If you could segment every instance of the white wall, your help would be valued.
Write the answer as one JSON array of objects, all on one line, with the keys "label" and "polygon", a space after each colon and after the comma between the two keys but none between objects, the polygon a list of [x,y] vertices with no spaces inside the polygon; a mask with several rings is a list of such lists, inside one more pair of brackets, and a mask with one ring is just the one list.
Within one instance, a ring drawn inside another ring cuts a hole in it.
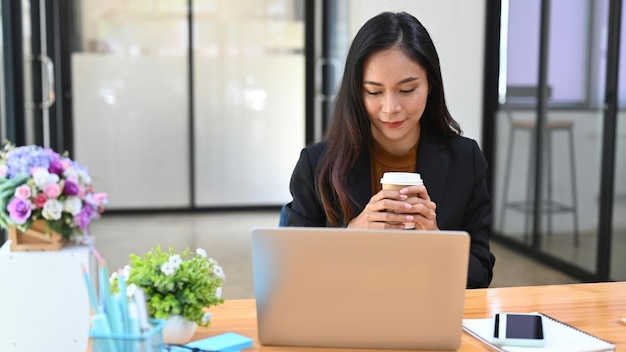
[{"label": "white wall", "polygon": [[452,115],[460,124],[465,136],[476,139],[481,145],[483,84],[485,14],[486,5],[484,0],[444,0],[391,0],[387,1],[367,0],[351,1],[350,18],[350,35],[352,39],[360,27],[370,18],[383,11],[405,11],[415,16],[428,30],[439,54],[448,107]]}]

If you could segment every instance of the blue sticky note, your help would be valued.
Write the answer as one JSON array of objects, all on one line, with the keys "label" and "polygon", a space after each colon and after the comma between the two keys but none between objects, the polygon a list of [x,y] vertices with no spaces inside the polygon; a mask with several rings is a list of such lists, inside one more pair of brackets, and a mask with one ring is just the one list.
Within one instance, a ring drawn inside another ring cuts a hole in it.
[{"label": "blue sticky note", "polygon": [[209,351],[222,352],[236,352],[242,349],[252,347],[253,343],[252,339],[236,333],[230,332],[188,343],[185,347],[198,348]]}]

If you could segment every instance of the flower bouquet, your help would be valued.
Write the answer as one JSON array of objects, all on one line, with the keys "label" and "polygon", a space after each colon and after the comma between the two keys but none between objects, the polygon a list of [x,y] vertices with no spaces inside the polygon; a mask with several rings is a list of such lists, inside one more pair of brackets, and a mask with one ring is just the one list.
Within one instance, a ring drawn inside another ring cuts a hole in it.
[{"label": "flower bouquet", "polygon": [[[70,159],[66,153],[59,154],[50,149],[32,145],[17,147],[7,142],[0,153],[0,227],[9,230],[12,250],[45,249],[45,237],[58,236],[57,244],[72,239],[79,241],[87,236],[89,224],[103,212],[108,200],[106,193],[94,193],[90,175],[85,167]],[[25,235],[23,246],[19,244],[21,235]]]},{"label": "flower bouquet", "polygon": [[[154,319],[165,319],[169,321],[164,329],[164,340],[168,343],[184,343],[191,335],[180,340],[169,337],[171,329],[170,321],[181,319],[192,324],[193,330],[198,326],[207,327],[210,323],[211,314],[205,308],[223,303],[222,294],[222,287],[225,277],[222,267],[213,259],[207,257],[207,253],[202,249],[197,249],[195,253],[190,253],[189,249],[184,250],[181,255],[174,253],[171,247],[167,253],[163,251],[158,246],[142,256],[130,254],[130,263],[122,271],[127,283],[127,296],[133,296],[138,286],[144,291],[149,315]],[[113,273],[110,280],[112,289],[115,293],[118,289],[118,273]]]}]

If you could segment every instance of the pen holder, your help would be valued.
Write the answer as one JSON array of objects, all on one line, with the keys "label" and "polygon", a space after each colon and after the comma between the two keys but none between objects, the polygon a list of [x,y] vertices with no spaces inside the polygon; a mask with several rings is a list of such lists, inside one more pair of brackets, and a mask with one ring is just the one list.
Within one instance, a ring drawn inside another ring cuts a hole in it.
[{"label": "pen holder", "polygon": [[138,335],[125,334],[103,333],[99,330],[90,330],[89,334],[91,343],[91,352],[161,352],[164,346],[162,331],[167,321],[154,319],[150,321],[153,328],[148,331]]}]

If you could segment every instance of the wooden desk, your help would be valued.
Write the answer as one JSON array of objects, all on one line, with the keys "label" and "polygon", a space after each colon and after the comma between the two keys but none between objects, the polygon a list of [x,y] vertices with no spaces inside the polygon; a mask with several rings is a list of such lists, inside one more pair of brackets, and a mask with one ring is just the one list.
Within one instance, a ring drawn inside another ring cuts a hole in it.
[{"label": "wooden desk", "polygon": [[[617,351],[626,351],[626,326],[618,322],[621,314],[626,314],[626,281],[615,283],[601,283],[500,288],[470,290],[466,290],[465,309],[465,318],[480,318],[489,317],[499,311],[524,312],[539,311],[615,344]],[[373,350],[306,348],[263,346],[258,343],[255,300],[251,299],[229,300],[222,305],[211,309],[214,314],[210,328],[199,328],[193,339],[198,339],[232,331],[254,339],[254,347],[247,350],[268,352],[279,351],[297,351],[304,352],[335,351],[344,352]],[[484,344],[464,332],[460,351],[485,351],[489,350]]]}]

